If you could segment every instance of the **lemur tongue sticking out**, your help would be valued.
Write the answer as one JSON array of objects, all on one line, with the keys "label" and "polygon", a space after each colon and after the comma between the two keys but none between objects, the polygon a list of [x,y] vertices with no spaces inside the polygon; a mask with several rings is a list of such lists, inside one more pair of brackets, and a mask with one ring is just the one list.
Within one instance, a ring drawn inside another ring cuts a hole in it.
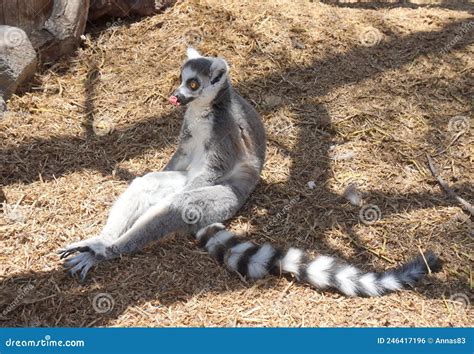
[{"label": "lemur tongue sticking out", "polygon": [[268,244],[258,245],[238,239],[221,224],[235,215],[248,198],[258,182],[265,158],[266,139],[263,123],[254,108],[233,89],[228,75],[229,67],[223,58],[202,57],[196,50],[189,48],[187,52],[188,57],[181,70],[181,83],[168,101],[175,106],[186,106],[178,147],[163,171],[151,173],[136,179],[112,206],[108,220],[100,235],[70,245],[60,251],[62,258],[80,252],[66,261],[66,266],[72,274],[80,273],[81,278],[85,278],[90,268],[102,261],[112,259],[140,249],[151,241],[159,239],[173,232],[182,231],[195,234],[199,245],[230,270],[255,279],[271,274],[289,273],[319,289],[334,288],[349,296],[377,296],[412,285],[426,274],[439,269],[438,258],[431,252],[419,255],[412,261],[398,268],[381,273],[364,272],[353,266],[328,256],[320,255],[311,260],[304,251],[291,247],[285,251],[278,250]]},{"label": "lemur tongue sticking out", "polygon": [[169,101],[172,105],[179,106],[180,104],[177,97],[175,96],[171,96],[169,99]]}]

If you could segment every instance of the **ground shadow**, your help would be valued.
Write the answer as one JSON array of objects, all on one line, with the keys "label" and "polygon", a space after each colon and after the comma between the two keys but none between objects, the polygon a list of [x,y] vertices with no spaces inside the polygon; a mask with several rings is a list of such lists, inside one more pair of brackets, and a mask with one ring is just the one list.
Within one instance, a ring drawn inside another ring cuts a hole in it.
[{"label": "ground shadow", "polygon": [[[185,303],[197,296],[210,293],[216,294],[240,291],[256,286],[263,289],[275,287],[277,278],[270,277],[258,282],[244,282],[235,274],[224,272],[207,254],[197,253],[194,243],[176,239],[161,243],[160,247],[148,247],[146,252],[101,264],[98,270],[83,284],[72,278],[62,269],[40,272],[26,272],[12,275],[1,281],[1,289],[10,296],[2,298],[2,313],[0,313],[0,326],[53,327],[80,327],[105,326],[122,315],[130,307],[137,307],[141,304],[152,302],[150,309],[152,315],[155,310],[162,313],[166,308],[178,303]],[[427,277],[412,290],[423,294],[424,298],[445,299],[455,289],[466,293],[466,283],[454,277],[448,284],[440,284]],[[168,263],[180,265],[179,269],[167,266]],[[152,321],[148,326],[163,326]],[[9,316],[14,313],[16,320],[12,321]],[[190,278],[193,279],[192,286],[188,286]],[[16,306],[6,307],[13,302]]]},{"label": "ground shadow", "polygon": [[350,8],[361,9],[387,9],[399,7],[416,9],[425,7],[436,8],[442,8],[454,10],[470,10],[474,9],[474,5],[468,0],[443,0],[436,3],[428,4],[419,3],[409,0],[387,1],[367,0],[348,2],[349,1],[329,0],[320,0],[320,2],[333,6]]}]

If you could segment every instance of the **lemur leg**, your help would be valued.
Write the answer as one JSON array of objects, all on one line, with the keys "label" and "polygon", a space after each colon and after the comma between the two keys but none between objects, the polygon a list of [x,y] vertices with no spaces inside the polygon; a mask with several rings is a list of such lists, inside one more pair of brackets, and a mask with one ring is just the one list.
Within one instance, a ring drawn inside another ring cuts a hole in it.
[{"label": "lemur leg", "polygon": [[[152,206],[166,201],[169,197],[183,188],[187,180],[187,176],[186,172],[171,171],[161,172],[150,173],[142,177],[136,178],[114,204],[111,209],[107,222],[100,235],[68,245],[65,249],[60,250],[61,258],[64,258],[75,252],[80,252],[87,249],[91,246],[101,247],[99,245],[109,244],[126,232],[135,222],[140,217]],[[73,267],[79,260],[83,260],[84,256],[70,259],[66,264],[67,267]]]},{"label": "lemur leg", "polygon": [[166,172],[157,172],[146,174],[145,176],[136,178],[127,189],[117,200],[112,207],[108,219],[104,228],[101,233],[101,236],[111,239],[115,239],[119,237],[130,228],[141,215],[152,206],[162,201],[183,188],[186,182],[186,172],[168,171]]},{"label": "lemur leg", "polygon": [[73,267],[74,272],[81,271],[81,277],[85,277],[90,267],[103,260],[116,258],[121,255],[131,253],[142,248],[151,241],[159,239],[173,232],[180,231],[196,231],[207,225],[229,219],[237,212],[245,200],[239,197],[230,186],[219,185],[200,188],[195,190],[176,194],[172,200],[152,206],[140,217],[130,229],[117,239],[113,241],[102,239],[97,243],[92,244],[79,250],[80,252],[84,252],[89,255],[84,257],[82,253],[75,257]]},{"label": "lemur leg", "polygon": [[[204,187],[190,191],[176,194],[172,201],[166,206],[155,206],[151,208],[141,217],[137,221],[130,230],[116,240],[110,249],[112,258],[124,254],[130,253],[141,248],[151,241],[159,239],[173,232],[180,231],[185,231],[189,232],[196,231],[210,224],[224,221],[232,217],[242,205],[244,201],[238,197],[230,186],[219,185]],[[108,254],[104,254],[108,259]]]}]

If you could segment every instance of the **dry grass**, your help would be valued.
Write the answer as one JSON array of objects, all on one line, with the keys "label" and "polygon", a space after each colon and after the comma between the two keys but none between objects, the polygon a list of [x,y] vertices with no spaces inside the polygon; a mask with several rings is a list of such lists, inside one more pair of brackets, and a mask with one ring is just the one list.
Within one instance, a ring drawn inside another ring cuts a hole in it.
[{"label": "dry grass", "polygon": [[[463,24],[473,20],[468,7],[450,9],[440,6],[360,8],[284,0],[249,2],[213,1],[182,1],[165,13],[146,19],[96,27],[90,24],[87,44],[73,56],[39,73],[30,89],[10,101],[11,113],[0,122],[0,177],[8,203],[0,217],[0,308],[3,326],[471,326],[473,309],[456,305],[448,299],[454,294],[472,295],[472,222],[460,208],[441,191],[426,168],[425,152],[432,155],[441,174],[460,196],[473,202],[473,149],[472,128],[454,139],[447,123],[455,116],[463,116],[472,123],[472,87],[473,53],[472,34],[463,33]],[[259,187],[230,225],[260,242],[271,241],[282,247],[292,245],[335,255],[367,268],[385,269],[424,249],[434,249],[446,263],[443,271],[423,281],[414,289],[378,298],[347,298],[333,292],[319,292],[284,278],[270,278],[250,284],[219,267],[188,238],[175,236],[151,246],[141,253],[99,266],[82,285],[65,274],[55,251],[67,243],[97,234],[106,217],[107,210],[132,177],[162,168],[174,150],[182,114],[168,106],[166,97],[177,84],[180,64],[184,57],[184,37],[191,41],[202,35],[198,48],[207,55],[221,55],[231,63],[234,86],[261,111],[269,137],[267,161]],[[372,225],[365,225],[358,219],[359,209],[341,197],[348,183],[356,182],[366,204],[378,205],[383,218]],[[91,303],[97,293],[109,293],[116,303],[110,314],[97,314]],[[92,128],[96,124],[114,124],[114,132],[98,137]],[[315,189],[307,188],[308,181],[315,181]],[[28,284],[33,290],[20,291]]]}]

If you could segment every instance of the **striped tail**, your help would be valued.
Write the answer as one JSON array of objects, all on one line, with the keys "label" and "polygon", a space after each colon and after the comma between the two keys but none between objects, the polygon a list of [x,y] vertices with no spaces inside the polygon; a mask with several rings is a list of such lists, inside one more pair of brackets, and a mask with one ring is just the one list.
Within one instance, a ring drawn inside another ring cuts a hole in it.
[{"label": "striped tail", "polygon": [[230,270],[252,279],[262,278],[268,274],[278,275],[284,273],[293,274],[300,282],[306,282],[319,289],[334,288],[348,296],[380,296],[390,292],[400,290],[407,286],[412,286],[425,275],[430,272],[435,272],[441,270],[441,263],[436,255],[430,251],[426,252],[423,256],[419,255],[408,263],[398,268],[379,273],[361,271],[355,267],[329,256],[319,255],[312,261],[304,251],[294,248],[289,248],[285,253],[273,248],[270,244],[256,245],[247,241],[241,241],[233,234],[225,230],[224,225],[216,223],[203,228],[197,232],[196,236],[199,246],[211,254],[219,263],[224,265]]}]

